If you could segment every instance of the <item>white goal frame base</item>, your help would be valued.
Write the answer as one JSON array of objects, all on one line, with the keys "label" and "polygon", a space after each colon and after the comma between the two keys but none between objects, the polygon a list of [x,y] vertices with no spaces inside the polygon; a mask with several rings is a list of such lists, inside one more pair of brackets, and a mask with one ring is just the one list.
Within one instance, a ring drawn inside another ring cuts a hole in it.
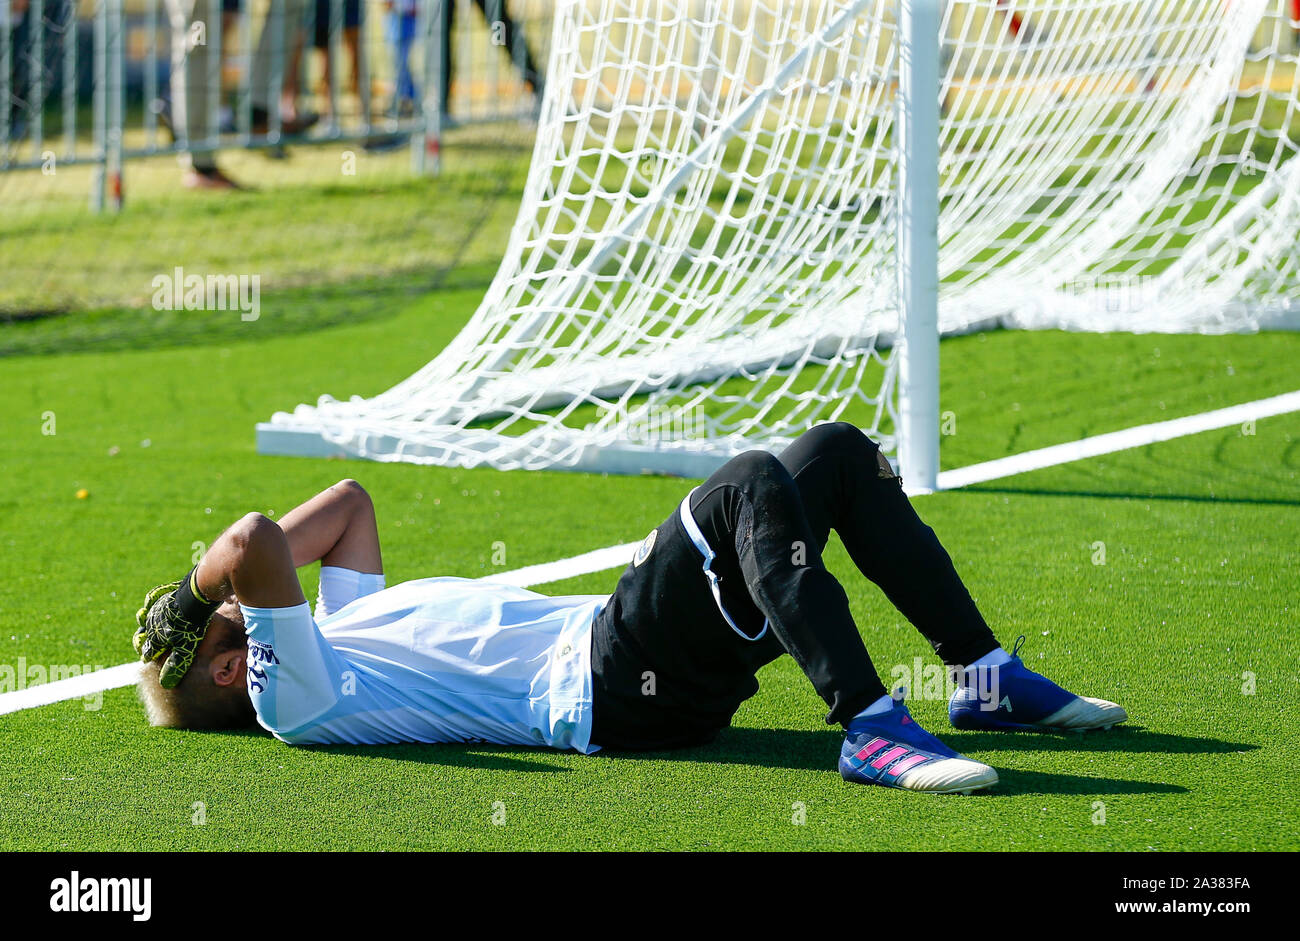
[{"label": "white goal frame base", "polygon": [[[688,447],[665,448],[624,442],[605,446],[592,445],[585,448],[574,463],[548,464],[540,469],[625,475],[657,475],[690,478],[706,478],[739,452],[719,449],[716,442],[701,440]],[[315,429],[263,422],[256,425],[256,451],[264,455],[344,459],[359,459],[446,466],[446,448],[434,448],[390,436],[394,445],[400,444],[400,449],[386,449],[393,456],[376,458],[373,452],[365,453],[328,439]],[[500,441],[462,431],[446,439],[448,444],[475,450],[475,438],[480,438],[483,451],[490,447],[499,454]],[[521,446],[519,460],[526,460],[530,454]],[[485,461],[480,467],[492,466]],[[462,460],[457,465],[468,467]]]}]

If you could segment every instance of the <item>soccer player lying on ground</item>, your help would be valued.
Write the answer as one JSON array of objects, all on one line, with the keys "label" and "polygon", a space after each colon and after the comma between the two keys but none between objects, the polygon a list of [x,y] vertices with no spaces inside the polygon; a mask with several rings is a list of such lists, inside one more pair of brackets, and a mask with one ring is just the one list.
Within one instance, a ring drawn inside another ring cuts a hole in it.
[{"label": "soccer player lying on ground", "polygon": [[[551,597],[484,579],[424,578],[385,588],[373,505],[361,486],[346,479],[274,521],[254,512],[228,528],[183,580],[151,591],[137,618],[135,646],[145,662],[139,687],[153,725],[196,728],[260,725],[288,744],[488,741],[595,752],[598,748],[652,750],[708,743],[757,690],[756,671],[786,652],[793,657],[830,709],[825,721],[846,729],[838,767],[845,780],[930,792],[967,792],[997,783],[995,769],[959,755],[915,723],[901,699],[887,695],[851,616],[845,591],[821,561],[830,530],[835,529],[860,573],[878,585],[959,677],[948,707],[951,724],[960,729],[1105,729],[1127,717],[1115,703],[1073,695],[1027,667],[998,644],[932,530],[919,519],[878,446],[851,424],[815,426],[777,456],[754,450],[735,457],[694,490],[640,546],[611,596]],[[314,616],[301,591],[295,568],[320,560],[320,590]]]}]

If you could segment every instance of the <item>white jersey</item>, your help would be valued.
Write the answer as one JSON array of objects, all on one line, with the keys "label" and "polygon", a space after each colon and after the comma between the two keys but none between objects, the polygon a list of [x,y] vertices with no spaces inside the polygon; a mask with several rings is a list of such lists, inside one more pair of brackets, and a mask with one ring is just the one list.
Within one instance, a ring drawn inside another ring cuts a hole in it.
[{"label": "white jersey", "polygon": [[[383,577],[323,569],[321,597],[315,620],[306,603],[291,608],[254,608],[241,605],[248,637],[248,689],[260,724],[281,740],[292,744],[370,744],[408,742],[485,742],[545,746],[590,753],[592,683],[590,663],[591,626],[607,596],[549,596],[489,581],[446,577],[415,580],[378,591]],[[365,578],[377,580],[371,591],[333,611],[326,599],[340,600],[340,576],[351,576],[351,593],[365,592]]]}]

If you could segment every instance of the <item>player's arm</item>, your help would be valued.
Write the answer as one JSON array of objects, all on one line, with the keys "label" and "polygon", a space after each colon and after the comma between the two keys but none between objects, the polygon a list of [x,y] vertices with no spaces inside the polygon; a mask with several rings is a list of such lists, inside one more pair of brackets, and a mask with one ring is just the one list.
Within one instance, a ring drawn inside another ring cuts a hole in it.
[{"label": "player's arm", "polygon": [[233,596],[241,603],[253,607],[291,607],[305,602],[298,579],[289,543],[283,530],[276,523],[260,513],[250,513],[229,527],[212,545],[200,560],[191,577],[196,596],[215,605]]},{"label": "player's arm", "polygon": [[242,604],[252,607],[288,607],[304,602],[295,568],[317,561],[363,573],[383,573],[374,509],[368,494],[356,481],[344,479],[287,513],[277,524],[259,513],[248,514],[221,535],[199,562],[194,581],[204,597],[223,600],[233,594]]},{"label": "player's arm", "polygon": [[132,642],[145,661],[167,655],[159,680],[164,687],[174,687],[188,670],[216,607],[232,596],[249,608],[290,608],[305,603],[295,568],[316,561],[365,573],[382,573],[374,511],[368,496],[356,481],[344,480],[291,511],[278,524],[260,513],[249,513],[223,532],[184,579],[152,590],[137,614],[138,629]]},{"label": "player's arm", "polygon": [[355,480],[345,479],[318,494],[292,510],[279,520],[279,525],[287,539],[294,565],[299,567],[318,561],[327,566],[335,566],[363,573],[382,574],[383,570],[374,506],[367,492]]},{"label": "player's arm", "polygon": [[215,610],[233,594],[242,605],[261,608],[290,608],[305,604],[286,534],[276,523],[260,513],[249,513],[223,532],[191,571],[180,580],[151,590],[137,613],[133,645],[145,663],[166,656],[158,678],[164,689],[176,686],[190,668]]}]

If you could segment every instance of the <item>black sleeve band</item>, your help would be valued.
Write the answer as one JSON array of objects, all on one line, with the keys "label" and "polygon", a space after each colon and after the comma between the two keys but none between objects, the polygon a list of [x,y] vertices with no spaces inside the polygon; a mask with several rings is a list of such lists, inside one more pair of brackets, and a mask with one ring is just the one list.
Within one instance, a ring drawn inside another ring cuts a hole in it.
[{"label": "black sleeve band", "polygon": [[213,613],[220,607],[221,601],[210,602],[197,595],[192,587],[197,564],[184,578],[174,594],[177,610],[186,621],[200,628],[206,626]]}]

